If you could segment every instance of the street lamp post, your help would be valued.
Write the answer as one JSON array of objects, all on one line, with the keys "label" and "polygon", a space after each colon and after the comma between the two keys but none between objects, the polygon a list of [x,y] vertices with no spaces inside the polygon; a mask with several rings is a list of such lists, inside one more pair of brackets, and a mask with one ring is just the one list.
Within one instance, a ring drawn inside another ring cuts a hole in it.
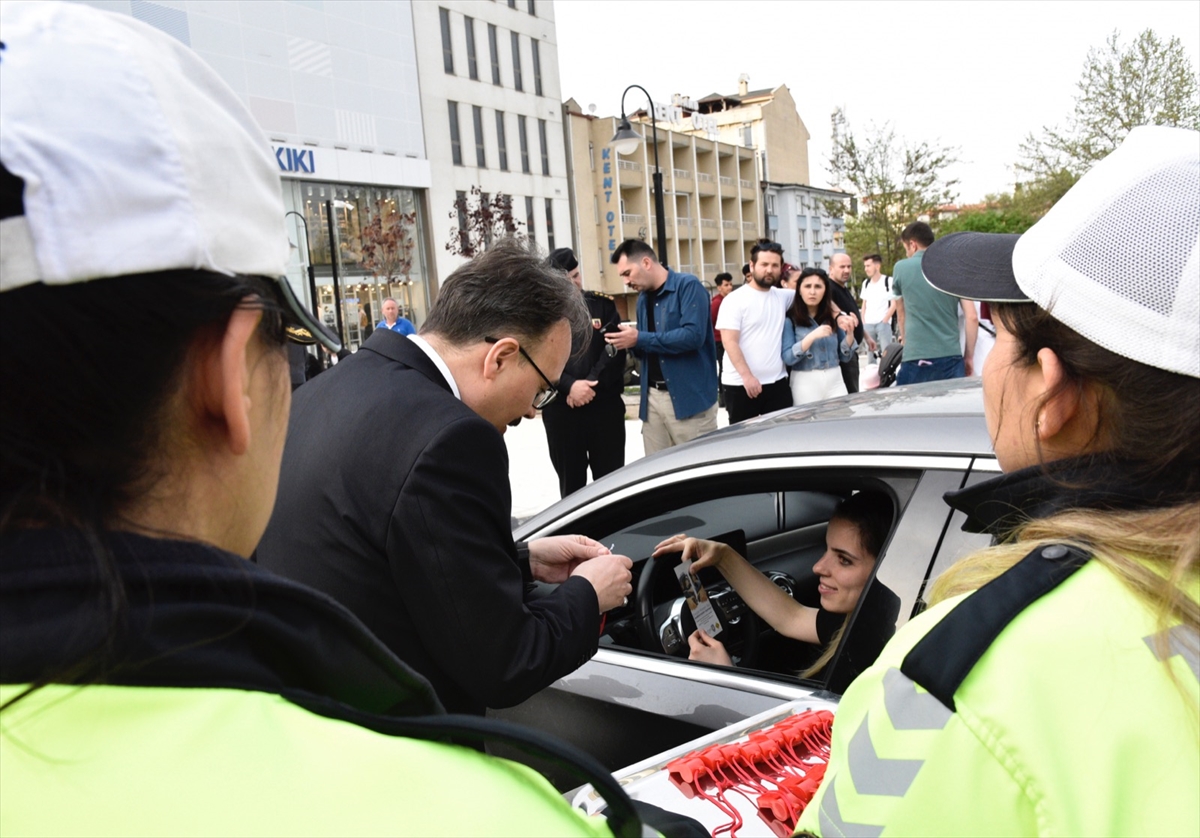
[{"label": "street lamp post", "polygon": [[654,162],[653,187],[656,216],[656,251],[662,265],[668,268],[668,260],[666,248],[666,231],[662,175],[659,165],[657,146],[657,130],[654,112],[654,102],[645,88],[635,84],[626,88],[621,97],[621,119],[616,133],[610,143],[619,155],[630,155],[643,140],[642,136],[632,129],[624,107],[625,95],[632,89],[637,89],[647,96],[652,124],[652,139],[654,146]]}]

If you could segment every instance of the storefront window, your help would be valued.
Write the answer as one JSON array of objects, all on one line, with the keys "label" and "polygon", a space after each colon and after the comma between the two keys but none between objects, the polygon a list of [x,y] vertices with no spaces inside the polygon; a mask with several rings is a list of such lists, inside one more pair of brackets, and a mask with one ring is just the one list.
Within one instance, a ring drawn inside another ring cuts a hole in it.
[{"label": "storefront window", "polygon": [[[348,185],[303,181],[284,181],[285,208],[295,212],[288,221],[296,221],[296,213],[304,219],[303,231],[298,223],[289,224],[289,232],[295,234],[289,275],[296,289],[305,288],[304,298],[312,297],[306,267],[311,264],[316,293],[314,308],[330,326],[336,329],[340,302],[342,339],[349,349],[356,350],[382,318],[382,302],[390,297],[398,302],[401,315],[419,327],[427,315],[429,304],[428,278],[423,243],[423,223],[413,189]],[[307,260],[303,240],[306,231],[308,237]],[[335,259],[338,288],[334,287]]]}]

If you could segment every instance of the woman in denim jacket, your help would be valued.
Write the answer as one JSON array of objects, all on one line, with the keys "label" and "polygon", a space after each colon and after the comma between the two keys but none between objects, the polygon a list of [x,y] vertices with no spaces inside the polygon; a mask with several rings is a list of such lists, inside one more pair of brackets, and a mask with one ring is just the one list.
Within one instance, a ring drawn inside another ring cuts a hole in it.
[{"label": "woman in denim jacket", "polygon": [[790,385],[795,406],[847,394],[839,363],[852,359],[856,346],[852,333],[848,334],[837,326],[828,288],[829,277],[820,268],[805,268],[801,273],[796,296],[785,320],[782,338],[782,358],[790,373]]}]

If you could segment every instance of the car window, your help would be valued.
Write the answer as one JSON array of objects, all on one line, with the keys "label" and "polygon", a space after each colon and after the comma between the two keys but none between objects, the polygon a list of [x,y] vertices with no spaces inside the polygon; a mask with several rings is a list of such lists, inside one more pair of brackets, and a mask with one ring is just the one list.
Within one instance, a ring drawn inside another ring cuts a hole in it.
[{"label": "car window", "polygon": [[[747,558],[797,600],[813,606],[819,603],[813,566],[824,552],[826,524],[838,502],[856,490],[882,490],[894,500],[893,534],[877,563],[877,575],[890,594],[872,599],[882,601],[878,612],[863,620],[864,631],[877,631],[881,622],[891,631],[909,617],[945,525],[948,509],[942,502],[942,517],[918,514],[910,528],[903,525],[926,474],[920,469],[842,469],[782,469],[697,479],[625,498],[575,521],[570,529],[593,537],[635,560],[635,587],[639,587],[647,558],[661,539],[679,532],[707,538],[736,533],[745,540]],[[677,657],[686,658],[686,636],[694,629],[673,574],[659,571],[653,581],[654,639]],[[761,633],[754,668],[778,674],[797,675],[822,651],[776,635],[768,629]],[[609,615],[602,644],[664,654],[648,645],[645,631],[639,633],[633,604]],[[729,588],[717,572],[702,572],[701,579],[719,606],[728,600]],[[927,492],[939,500],[942,487],[957,488],[961,473],[947,471],[927,481]],[[825,686],[835,669],[836,658],[816,680]],[[663,628],[674,620],[678,636],[663,635]],[[884,573],[891,563],[893,550],[900,558],[895,572]],[[735,613],[723,615],[739,624],[746,616]],[[903,550],[896,543],[896,533],[906,532]],[[853,636],[856,614],[842,642]],[[913,509],[925,510],[924,502]]]}]

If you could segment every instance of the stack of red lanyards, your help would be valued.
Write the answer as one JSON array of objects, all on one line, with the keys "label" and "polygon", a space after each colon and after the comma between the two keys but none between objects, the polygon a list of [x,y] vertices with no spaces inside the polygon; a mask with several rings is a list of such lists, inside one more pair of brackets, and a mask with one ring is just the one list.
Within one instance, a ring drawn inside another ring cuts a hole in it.
[{"label": "stack of red lanyards", "polygon": [[746,739],[725,745],[714,745],[672,761],[666,766],[671,782],[689,798],[697,797],[710,802],[731,819],[713,831],[714,838],[724,833],[734,838],[744,823],[740,813],[725,797],[728,792],[737,792],[755,805],[759,815],[779,838],[791,836],[799,816],[813,796],[823,776],[828,762],[833,713],[810,710],[790,717],[768,728],[752,732]]}]

